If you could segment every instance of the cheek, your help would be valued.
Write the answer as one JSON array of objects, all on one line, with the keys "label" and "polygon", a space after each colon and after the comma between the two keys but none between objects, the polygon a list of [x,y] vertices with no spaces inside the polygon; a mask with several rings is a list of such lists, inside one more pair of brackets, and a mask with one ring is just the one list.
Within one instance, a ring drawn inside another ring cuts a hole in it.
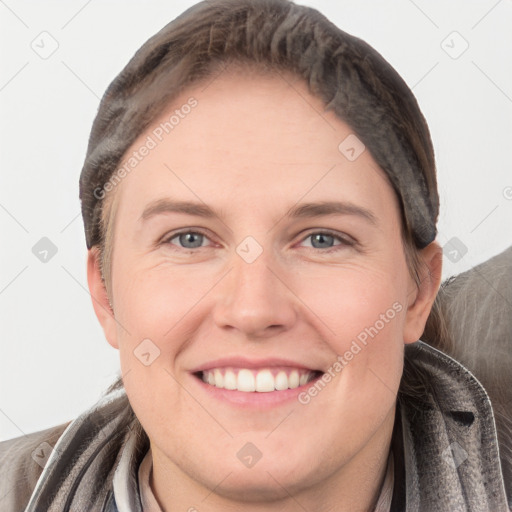
[{"label": "cheek", "polygon": [[298,294],[312,311],[321,319],[332,342],[339,345],[340,351],[347,348],[347,343],[356,338],[364,344],[365,337],[374,337],[379,333],[390,335],[401,331],[405,306],[405,284],[398,274],[388,271],[372,271],[366,268],[358,269],[333,269],[329,272],[317,273],[309,279],[305,277],[296,283]]},{"label": "cheek", "polygon": [[[116,317],[126,328],[132,339],[131,343],[142,337],[161,340],[173,335],[173,330],[179,331],[183,325],[189,324],[194,315],[194,309],[206,295],[211,287],[214,277],[210,271],[193,270],[177,267],[173,269],[164,266],[156,269],[144,269],[130,268],[123,272],[123,268],[120,264],[118,285],[115,291],[117,299],[116,304]],[[124,338],[128,337],[125,331]]]},{"label": "cheek", "polygon": [[391,269],[376,271],[365,269],[346,269],[323,276],[319,274],[312,279],[309,286],[304,286],[299,293],[308,306],[321,321],[318,325],[324,334],[324,339],[334,354],[333,365],[337,360],[338,364],[333,370],[334,375],[342,369],[343,393],[359,400],[366,396],[373,402],[372,396],[376,390],[376,385],[382,389],[384,398],[391,390],[390,397],[397,391],[401,375],[403,362],[403,332],[407,293],[404,275]]},{"label": "cheek", "polygon": [[198,306],[211,286],[212,275],[209,280],[198,272],[166,268],[150,269],[124,268],[121,263],[117,268],[119,277],[117,281],[116,296],[116,318],[123,327],[117,327],[120,338],[120,360],[124,385],[134,411],[141,420],[146,431],[154,435],[158,429],[165,429],[169,422],[166,417],[167,409],[162,407],[162,403],[173,403],[174,413],[187,417],[198,413],[175,378],[177,359],[179,353],[191,338],[193,329],[202,321],[196,316],[200,310]]}]

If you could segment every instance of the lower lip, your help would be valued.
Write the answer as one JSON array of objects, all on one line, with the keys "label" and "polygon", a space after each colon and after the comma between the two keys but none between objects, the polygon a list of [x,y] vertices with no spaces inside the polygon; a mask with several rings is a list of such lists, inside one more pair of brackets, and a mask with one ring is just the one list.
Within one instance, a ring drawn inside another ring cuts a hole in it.
[{"label": "lower lip", "polygon": [[206,383],[196,376],[192,375],[193,380],[207,393],[213,398],[244,408],[249,408],[254,407],[263,408],[277,406],[294,400],[298,400],[298,395],[305,391],[317,382],[321,377],[321,375],[312,380],[306,384],[293,389],[289,389],[285,390],[268,392],[244,392],[236,390],[228,390],[223,388],[219,388]]}]

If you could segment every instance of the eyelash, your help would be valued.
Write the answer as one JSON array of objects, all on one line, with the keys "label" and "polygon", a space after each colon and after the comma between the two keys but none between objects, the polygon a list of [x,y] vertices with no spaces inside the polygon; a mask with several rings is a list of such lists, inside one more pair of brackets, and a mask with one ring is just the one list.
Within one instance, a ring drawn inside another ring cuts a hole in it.
[{"label": "eyelash", "polygon": [[[315,235],[326,235],[331,236],[341,243],[325,249],[310,247],[307,248],[326,253],[330,253],[344,247],[350,247],[354,246],[358,243],[347,235],[343,236],[333,231],[326,229],[310,232],[300,240],[301,242]],[[199,229],[195,230],[189,229],[178,231],[171,234],[162,240],[162,244],[175,245],[170,243],[170,241],[184,234],[196,234],[201,235],[209,239],[209,236],[203,231]],[[192,248],[179,247],[175,250],[189,251],[193,252],[197,249],[201,249],[205,247],[201,246],[200,247]]]}]

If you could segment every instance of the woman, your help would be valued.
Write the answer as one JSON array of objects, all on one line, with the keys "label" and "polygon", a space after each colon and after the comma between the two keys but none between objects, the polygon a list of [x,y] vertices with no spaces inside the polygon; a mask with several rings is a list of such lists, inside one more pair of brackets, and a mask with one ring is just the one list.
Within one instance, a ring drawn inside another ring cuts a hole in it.
[{"label": "woman", "polygon": [[[463,365],[420,341],[440,284],[442,252],[435,240],[438,209],[434,156],[428,129],[411,91],[385,60],[364,42],[339,30],[316,11],[281,0],[238,1],[212,0],[195,5],[159,32],[142,47],[107,90],[94,123],[80,183],[88,255],[88,281],[95,311],[109,343],[120,351],[122,378],[108,391],[106,399],[74,421],[2,448],[8,478],[25,471],[29,478],[10,487],[9,509],[44,510],[200,510],[342,510],[508,510],[492,407],[483,387]],[[47,445],[54,448],[42,471],[33,464]]]}]

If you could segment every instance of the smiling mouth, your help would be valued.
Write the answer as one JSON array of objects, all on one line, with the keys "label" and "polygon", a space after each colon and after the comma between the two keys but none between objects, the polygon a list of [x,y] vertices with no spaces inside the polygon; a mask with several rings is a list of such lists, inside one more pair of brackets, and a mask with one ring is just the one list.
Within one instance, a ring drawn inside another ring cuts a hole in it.
[{"label": "smiling mouth", "polygon": [[205,383],[218,388],[229,390],[247,392],[268,392],[281,391],[289,389],[295,389],[301,386],[306,385],[320,377],[324,373],[319,371],[295,368],[274,368],[249,369],[245,368],[221,367],[195,372],[194,375]]}]

